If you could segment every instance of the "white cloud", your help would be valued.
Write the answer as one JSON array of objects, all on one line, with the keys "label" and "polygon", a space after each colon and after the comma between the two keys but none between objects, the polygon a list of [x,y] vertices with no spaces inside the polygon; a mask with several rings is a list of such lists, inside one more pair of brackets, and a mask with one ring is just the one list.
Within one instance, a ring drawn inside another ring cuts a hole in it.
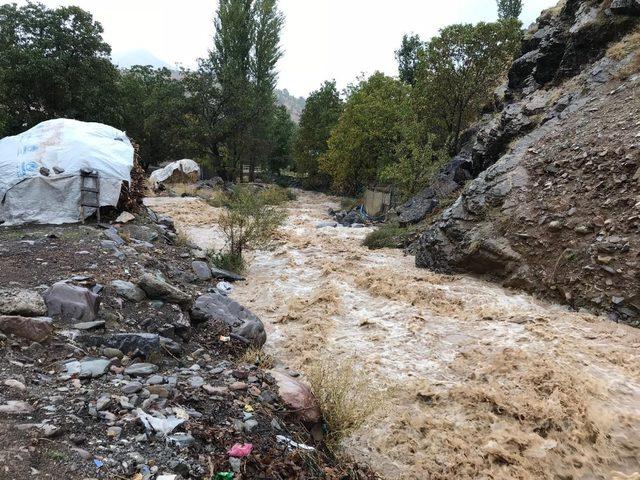
[{"label": "white cloud", "polygon": [[[287,17],[282,39],[285,54],[279,65],[279,85],[297,95],[306,95],[326,79],[335,78],[341,88],[354,80],[360,72],[369,73],[379,70],[392,75],[396,74],[395,53],[403,33],[414,32],[427,39],[449,23],[464,22],[490,21],[496,18],[495,0],[280,0],[280,7]],[[145,49],[169,63],[179,63],[188,67],[195,66],[197,58],[206,55],[212,43],[213,19],[217,2],[212,0],[43,0],[49,6],[75,4],[92,12],[95,18],[103,24],[105,31],[104,37],[117,53],[140,49]],[[557,0],[526,0],[522,18],[526,24],[533,22],[541,10],[555,4]]]}]

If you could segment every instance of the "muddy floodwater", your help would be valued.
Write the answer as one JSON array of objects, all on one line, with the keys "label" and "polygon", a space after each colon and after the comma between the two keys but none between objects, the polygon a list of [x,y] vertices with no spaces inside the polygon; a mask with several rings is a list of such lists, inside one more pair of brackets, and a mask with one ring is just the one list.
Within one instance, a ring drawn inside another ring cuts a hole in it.
[{"label": "muddy floodwater", "polygon": [[[384,389],[387,402],[364,426],[344,443],[347,451],[391,479],[640,479],[640,332],[586,313],[578,313],[470,277],[441,275],[415,267],[413,258],[396,249],[370,251],[360,244],[371,228],[316,228],[317,222],[329,220],[328,207],[337,207],[337,199],[317,193],[299,192],[297,200],[287,204],[288,220],[270,249],[250,252],[247,282],[235,286],[231,296],[261,317],[269,334],[266,348],[288,364],[303,372],[311,362],[354,363],[353,375],[365,376],[376,388]],[[202,248],[219,248],[223,243],[215,222],[220,211],[195,198],[148,198],[145,202],[157,211],[173,217],[179,230]]]}]

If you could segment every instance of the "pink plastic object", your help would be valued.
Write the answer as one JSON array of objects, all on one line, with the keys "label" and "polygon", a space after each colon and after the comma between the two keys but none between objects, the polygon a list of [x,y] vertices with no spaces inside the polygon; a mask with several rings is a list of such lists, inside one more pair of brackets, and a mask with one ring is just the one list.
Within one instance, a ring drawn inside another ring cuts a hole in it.
[{"label": "pink plastic object", "polygon": [[253,446],[250,442],[245,444],[234,444],[227,453],[229,456],[239,458],[246,457],[252,452]]}]

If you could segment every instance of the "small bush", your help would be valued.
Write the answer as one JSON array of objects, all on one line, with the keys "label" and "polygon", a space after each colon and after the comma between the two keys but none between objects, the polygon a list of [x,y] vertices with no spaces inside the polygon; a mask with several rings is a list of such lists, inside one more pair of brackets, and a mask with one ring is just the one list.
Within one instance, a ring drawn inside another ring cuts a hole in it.
[{"label": "small bush", "polygon": [[361,427],[369,417],[375,413],[382,405],[384,391],[374,388],[366,376],[355,373],[353,363],[349,361],[337,364],[333,362],[319,363],[312,366],[305,371],[312,390],[321,408],[327,429],[325,440],[327,447],[334,452],[340,447],[340,442]]},{"label": "small bush", "polygon": [[246,187],[238,187],[230,197],[228,208],[220,215],[219,225],[227,241],[228,253],[240,257],[246,247],[259,248],[268,244],[279,227],[284,222],[286,215],[282,210],[267,204],[251,189]]},{"label": "small bush", "polygon": [[362,245],[368,247],[369,249],[396,248],[403,246],[410,232],[408,228],[401,227],[396,224],[385,224],[368,234],[362,242]]},{"label": "small bush", "polygon": [[240,274],[244,272],[246,267],[243,258],[241,254],[235,254],[228,252],[210,252],[208,255],[209,260],[215,267],[232,272]]},{"label": "small bush", "polygon": [[262,202],[267,205],[277,206],[282,204],[296,199],[297,197],[294,192],[290,189],[275,185],[272,185],[260,191],[258,195]]}]

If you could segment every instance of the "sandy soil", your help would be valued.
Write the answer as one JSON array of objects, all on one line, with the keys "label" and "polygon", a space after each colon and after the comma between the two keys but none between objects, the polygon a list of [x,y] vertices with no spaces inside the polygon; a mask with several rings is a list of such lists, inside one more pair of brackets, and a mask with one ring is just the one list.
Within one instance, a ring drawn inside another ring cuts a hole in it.
[{"label": "sandy soil", "polygon": [[[370,229],[315,228],[316,222],[328,219],[327,209],[336,204],[336,198],[300,191],[298,199],[288,205],[290,217],[271,250],[251,252],[247,283],[237,285],[232,296],[258,314],[266,324],[269,348],[288,363],[301,369],[315,361],[335,362],[352,361],[360,367],[353,375],[366,375],[373,384],[386,391],[390,407],[379,410],[370,423],[345,442],[349,452],[391,479],[640,479],[640,331],[585,313],[577,313],[469,277],[440,275],[414,268],[413,259],[396,250],[369,251],[359,244]],[[196,199],[163,198],[147,200],[160,213],[171,215],[182,230],[202,247],[221,244],[214,223],[219,211]]]}]

